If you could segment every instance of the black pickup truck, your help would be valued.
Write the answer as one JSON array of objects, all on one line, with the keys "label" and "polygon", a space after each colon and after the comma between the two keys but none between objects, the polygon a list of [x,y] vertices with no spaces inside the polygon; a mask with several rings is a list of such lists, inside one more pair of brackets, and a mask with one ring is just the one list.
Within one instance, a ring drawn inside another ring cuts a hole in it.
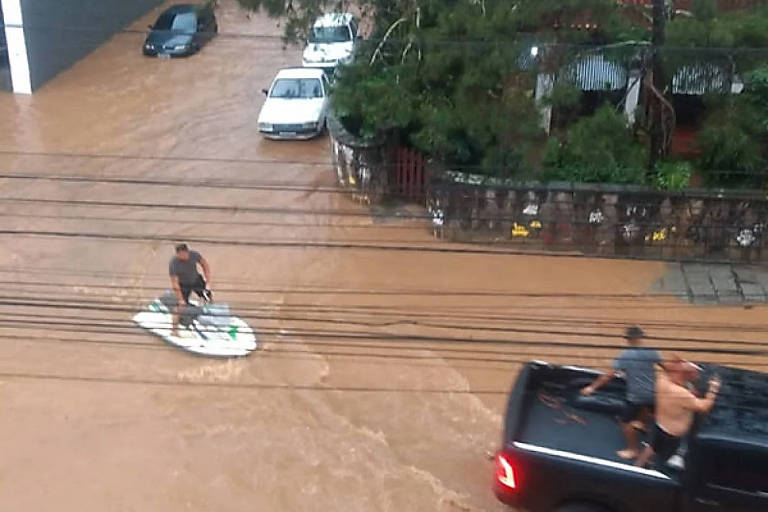
[{"label": "black pickup truck", "polygon": [[650,468],[639,468],[618,458],[616,452],[624,443],[616,418],[623,404],[625,382],[618,378],[591,397],[582,397],[578,391],[598,374],[590,369],[533,362],[524,367],[512,389],[504,424],[502,446],[497,455],[494,491],[499,500],[523,511],[538,512],[768,512],[768,375],[724,366],[704,365],[701,381],[705,386],[712,374],[720,375],[723,383],[716,405],[710,414],[697,419],[679,454]]}]

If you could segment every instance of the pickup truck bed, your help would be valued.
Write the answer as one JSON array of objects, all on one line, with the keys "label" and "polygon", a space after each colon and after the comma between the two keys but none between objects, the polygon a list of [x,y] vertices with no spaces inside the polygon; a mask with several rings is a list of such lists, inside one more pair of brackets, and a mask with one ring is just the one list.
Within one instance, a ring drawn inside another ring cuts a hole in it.
[{"label": "pickup truck bed", "polygon": [[[517,428],[516,441],[618,463],[627,463],[615,454],[626,446],[617,419],[624,406],[624,383],[618,378],[591,397],[580,396],[580,389],[591,382],[597,372],[578,368],[561,367],[556,372],[541,373],[529,380],[522,397],[521,411],[525,411]],[[644,442],[646,436],[640,432],[639,440]]]},{"label": "pickup truck bed", "polygon": [[581,408],[576,404],[580,401],[574,397],[574,393],[557,393],[553,390],[539,388],[527,394],[526,414],[517,438],[518,441],[538,446],[619,462],[623,462],[615,453],[624,447],[624,440],[616,418],[617,411],[597,411]]},{"label": "pickup truck bed", "polygon": [[701,380],[705,385],[712,372],[723,377],[723,388],[712,414],[695,422],[693,435],[686,440],[686,453],[681,467],[673,467],[661,460],[652,468],[637,468],[632,461],[621,460],[615,453],[625,444],[616,418],[624,406],[625,382],[616,378],[593,396],[583,398],[578,391],[598,375],[594,370],[532,362],[522,370],[510,394],[501,449],[497,458],[497,472],[494,489],[500,501],[534,512],[668,512],[749,512],[768,509],[768,435],[768,375],[720,366],[707,366]]}]

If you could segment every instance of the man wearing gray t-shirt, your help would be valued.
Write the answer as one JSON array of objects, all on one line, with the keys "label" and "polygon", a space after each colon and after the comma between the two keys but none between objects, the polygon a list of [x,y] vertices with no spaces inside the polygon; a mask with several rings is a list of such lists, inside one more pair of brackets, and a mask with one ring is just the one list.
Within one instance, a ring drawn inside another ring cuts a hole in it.
[{"label": "man wearing gray t-shirt", "polygon": [[[194,291],[199,297],[207,301],[211,299],[211,275],[208,263],[199,252],[189,250],[187,244],[180,244],[175,247],[175,256],[169,261],[169,274],[172,288],[178,300],[178,307],[182,308],[188,304],[190,294]],[[172,330],[171,335],[178,336],[178,311],[172,313]],[[198,272],[198,264],[202,269],[204,277]]]},{"label": "man wearing gray t-shirt", "polygon": [[616,452],[621,459],[635,459],[639,454],[639,449],[636,428],[643,428],[654,407],[655,397],[655,375],[656,365],[661,363],[661,356],[657,350],[640,347],[644,333],[641,328],[633,326],[626,329],[625,336],[630,348],[626,349],[614,360],[612,370],[600,376],[591,384],[582,389],[581,394],[590,395],[617,376],[623,375],[626,382],[626,406],[620,417],[620,424],[627,443],[627,448]]}]

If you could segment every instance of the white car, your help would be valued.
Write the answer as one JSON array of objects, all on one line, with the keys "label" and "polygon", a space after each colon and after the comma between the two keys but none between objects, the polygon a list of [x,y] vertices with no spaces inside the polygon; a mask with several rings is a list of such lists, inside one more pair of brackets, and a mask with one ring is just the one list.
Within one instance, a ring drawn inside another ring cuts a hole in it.
[{"label": "white car", "polygon": [[329,90],[329,81],[323,70],[310,68],[286,68],[279,71],[269,89],[262,90],[267,96],[258,118],[258,129],[265,137],[273,139],[309,139],[322,133],[325,127]]},{"label": "white car", "polygon": [[316,20],[308,37],[307,46],[303,52],[302,65],[306,67],[319,67],[328,70],[332,70],[340,63],[346,64],[352,61],[355,48],[355,42],[359,37],[359,28],[355,17],[350,13],[335,13],[322,15]]}]

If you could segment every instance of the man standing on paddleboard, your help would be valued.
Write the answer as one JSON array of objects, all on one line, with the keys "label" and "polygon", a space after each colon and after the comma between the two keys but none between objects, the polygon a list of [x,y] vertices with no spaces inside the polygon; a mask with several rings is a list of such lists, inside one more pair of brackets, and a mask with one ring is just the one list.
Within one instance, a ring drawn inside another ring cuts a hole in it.
[{"label": "man standing on paddleboard", "polygon": [[[169,274],[172,288],[178,300],[178,308],[172,315],[172,325],[171,336],[178,336],[179,313],[188,303],[190,294],[194,291],[199,297],[206,301],[212,300],[210,267],[208,263],[199,252],[189,250],[187,244],[178,244],[175,248],[175,256],[171,258],[169,265]],[[202,268],[203,276],[198,272],[198,264]]]}]

